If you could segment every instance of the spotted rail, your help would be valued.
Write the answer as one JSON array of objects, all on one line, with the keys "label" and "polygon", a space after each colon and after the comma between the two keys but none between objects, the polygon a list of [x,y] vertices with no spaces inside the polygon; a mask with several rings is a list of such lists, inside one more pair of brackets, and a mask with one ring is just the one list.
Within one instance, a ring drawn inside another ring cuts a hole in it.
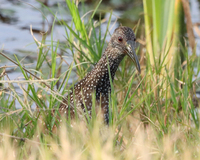
[{"label": "spotted rail", "polygon": [[[59,113],[63,115],[64,113],[67,117],[70,110],[70,118],[73,118],[75,115],[75,111],[79,117],[83,117],[86,112],[88,112],[88,115],[91,115],[92,105],[92,98],[93,92],[96,96],[95,109],[100,107],[104,117],[105,122],[108,123],[109,119],[109,95],[111,91],[110,76],[112,80],[113,81],[115,73],[120,63],[126,54],[132,59],[136,66],[139,73],[140,71],[140,67],[135,50],[135,42],[136,40],[134,32],[129,28],[124,26],[120,26],[115,30],[107,47],[101,58],[92,71],[90,72],[70,90],[70,92],[61,105],[59,109]],[[109,67],[110,69],[110,75],[109,77]]]}]

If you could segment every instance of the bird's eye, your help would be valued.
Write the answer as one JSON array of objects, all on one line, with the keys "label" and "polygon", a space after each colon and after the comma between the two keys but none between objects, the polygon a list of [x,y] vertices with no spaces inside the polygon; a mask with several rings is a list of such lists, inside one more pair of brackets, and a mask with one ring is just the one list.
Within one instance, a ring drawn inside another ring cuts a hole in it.
[{"label": "bird's eye", "polygon": [[122,37],[118,37],[118,41],[121,42],[123,41],[123,38]]}]

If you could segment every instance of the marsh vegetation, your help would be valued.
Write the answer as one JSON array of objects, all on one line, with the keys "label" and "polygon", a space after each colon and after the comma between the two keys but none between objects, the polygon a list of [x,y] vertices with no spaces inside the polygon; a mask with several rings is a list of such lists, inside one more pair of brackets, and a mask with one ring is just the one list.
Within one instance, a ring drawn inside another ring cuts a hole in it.
[{"label": "marsh vegetation", "polygon": [[[38,39],[31,28],[30,35],[34,38],[36,59],[34,65],[25,64],[22,56],[14,55],[9,57],[2,48],[0,57],[7,56],[10,63],[14,62],[20,76],[18,79],[9,79],[8,66],[1,64],[0,85],[0,105],[1,109],[0,124],[0,159],[99,159],[188,159],[200,159],[199,146],[199,99],[197,95],[200,89],[199,84],[200,58],[196,53],[196,48],[191,35],[188,31],[185,21],[189,21],[182,4],[188,6],[185,1],[176,0],[172,1],[164,0],[147,0],[131,2],[127,10],[131,11],[134,4],[141,7],[136,12],[139,16],[128,23],[118,19],[115,13],[106,8],[105,2],[91,3],[92,10],[83,2],[73,2],[66,0],[65,3],[67,12],[71,18],[70,22],[58,17],[56,11],[42,3],[41,4],[45,11],[43,16],[46,22],[45,14],[51,14],[53,18],[49,29],[41,34],[42,39]],[[101,57],[111,33],[119,21],[134,29],[137,39],[137,54],[140,58],[141,74],[137,73],[134,65],[128,57],[122,61],[116,73],[109,103],[111,114],[111,118],[108,126],[103,123],[101,117],[94,113],[90,121],[80,121],[76,118],[76,122],[72,127],[69,121],[65,120],[58,132],[52,132],[56,119],[50,114],[52,109],[58,109],[63,98],[68,93],[68,89],[81,79],[91,70]],[[54,40],[54,32],[55,25],[63,26],[65,41]],[[51,40],[46,39],[48,33]]]}]

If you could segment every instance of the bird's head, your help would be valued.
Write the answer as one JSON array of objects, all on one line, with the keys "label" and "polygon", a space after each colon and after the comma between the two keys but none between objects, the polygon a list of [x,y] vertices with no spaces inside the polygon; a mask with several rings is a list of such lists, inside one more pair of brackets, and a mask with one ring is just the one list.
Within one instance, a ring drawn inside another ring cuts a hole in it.
[{"label": "bird's head", "polygon": [[136,38],[134,33],[132,29],[128,27],[122,26],[121,26],[116,29],[115,30],[111,38],[110,45],[112,45],[113,48],[117,48],[120,52],[121,54],[128,55],[133,61],[136,66],[137,69],[139,73],[141,72],[140,67],[139,61],[136,54],[135,49]]}]

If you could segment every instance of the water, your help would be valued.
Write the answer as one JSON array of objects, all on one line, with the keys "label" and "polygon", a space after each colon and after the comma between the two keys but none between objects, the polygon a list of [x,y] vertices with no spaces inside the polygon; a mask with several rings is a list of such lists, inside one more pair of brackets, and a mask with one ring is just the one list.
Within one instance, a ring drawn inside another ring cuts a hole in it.
[{"label": "water", "polygon": [[[37,31],[47,31],[48,27],[47,22],[43,17],[41,12],[31,6],[29,6],[32,5],[40,10],[44,10],[44,8],[37,2],[33,0],[28,0],[24,3],[20,2],[16,3],[15,1],[10,1],[4,0],[6,1],[1,2],[0,11],[1,9],[1,14],[11,20],[7,21],[9,22],[4,22],[0,21],[0,37],[1,37],[0,41],[1,49],[3,48],[3,50],[9,53],[14,54],[27,54],[23,52],[34,53],[36,53],[37,49],[37,47],[30,32],[30,25],[32,25],[33,29]],[[56,25],[53,32],[54,34],[54,40],[57,41],[57,40],[62,41],[60,42],[65,41],[64,37],[65,33],[64,28],[58,25]],[[38,33],[34,33],[34,36],[39,40],[41,40],[42,36]],[[51,24],[53,18],[50,14],[46,17]],[[60,2],[60,0],[54,0],[54,5]],[[51,35],[47,35],[47,40],[50,40]],[[70,16],[67,17],[66,13],[64,20],[68,18],[70,20]],[[59,13],[58,16],[62,16]],[[30,5],[27,4],[26,3],[29,3]]]}]

